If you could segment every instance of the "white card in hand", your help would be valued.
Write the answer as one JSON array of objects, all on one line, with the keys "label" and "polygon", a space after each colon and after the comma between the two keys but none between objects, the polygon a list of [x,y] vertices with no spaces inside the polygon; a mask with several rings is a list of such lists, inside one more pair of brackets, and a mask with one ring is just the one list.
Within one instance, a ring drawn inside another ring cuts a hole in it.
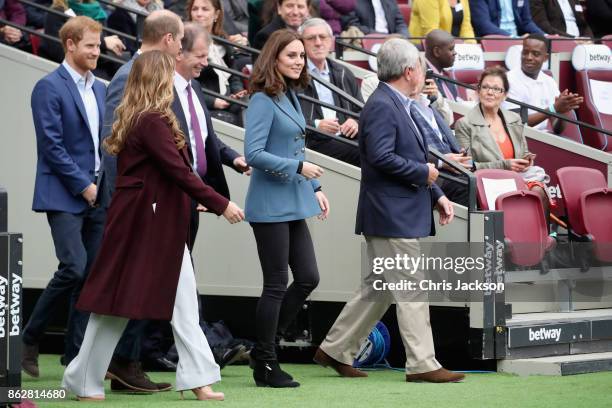
[{"label": "white card in hand", "polygon": [[153,211],[155,214],[156,210],[156,203],[153,203],[152,206]]}]

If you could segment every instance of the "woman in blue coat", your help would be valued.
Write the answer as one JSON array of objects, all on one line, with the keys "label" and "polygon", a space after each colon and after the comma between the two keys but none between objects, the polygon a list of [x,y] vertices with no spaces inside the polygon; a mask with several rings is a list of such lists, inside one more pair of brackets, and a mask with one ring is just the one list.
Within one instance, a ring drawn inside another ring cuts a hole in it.
[{"label": "woman in blue coat", "polygon": [[[324,171],[318,166],[305,161],[305,121],[295,92],[296,88],[304,88],[309,80],[305,62],[304,46],[298,34],[288,30],[278,30],[268,39],[256,63],[250,84],[252,94],[246,116],[245,157],[253,170],[245,204],[245,214],[253,229],[263,274],[263,290],[256,309],[257,343],[251,355],[255,363],[253,375],[257,386],[294,387],[300,386],[290,375],[280,369],[275,350],[275,335],[285,330],[301,308],[305,300],[318,284],[319,276],[312,241],[305,219],[317,215],[322,219],[328,216],[329,204],[317,179]],[[289,265],[293,274],[293,282],[287,289]]]}]

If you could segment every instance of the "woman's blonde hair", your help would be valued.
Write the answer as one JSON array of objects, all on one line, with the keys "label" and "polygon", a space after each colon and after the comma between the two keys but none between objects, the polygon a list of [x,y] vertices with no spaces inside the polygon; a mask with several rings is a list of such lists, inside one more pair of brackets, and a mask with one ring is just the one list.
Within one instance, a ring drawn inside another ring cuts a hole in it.
[{"label": "woman's blonde hair", "polygon": [[117,155],[124,147],[129,134],[143,114],[150,113],[158,113],[167,121],[172,130],[177,148],[182,149],[185,145],[185,137],[180,129],[176,118],[171,108],[174,97],[173,86],[175,63],[173,58],[164,52],[155,50],[146,52],[139,56],[134,62],[127,80],[124,94],[121,102],[115,112],[116,116],[112,128],[112,133],[104,142],[104,147],[110,154]]}]

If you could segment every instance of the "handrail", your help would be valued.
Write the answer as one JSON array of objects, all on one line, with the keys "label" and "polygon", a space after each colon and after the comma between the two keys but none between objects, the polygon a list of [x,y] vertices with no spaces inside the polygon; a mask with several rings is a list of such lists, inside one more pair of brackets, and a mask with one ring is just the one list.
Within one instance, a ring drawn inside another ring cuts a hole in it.
[{"label": "handrail", "polygon": [[261,51],[251,47],[238,44],[219,36],[211,34],[210,36],[213,40],[213,41],[221,43],[225,45],[240,49],[249,53],[258,55],[262,52]]},{"label": "handrail", "polygon": [[[34,2],[29,0],[17,0],[20,2],[32,7],[40,9],[45,11],[48,13],[54,14],[68,19],[70,18],[70,16],[61,11],[56,10],[50,7],[45,6]],[[111,34],[117,35],[125,38],[129,40],[135,41],[139,40],[137,38],[131,35],[103,26],[103,30]]]},{"label": "handrail", "polygon": [[302,99],[308,102],[319,105],[328,109],[330,109],[343,114],[354,118],[359,119],[360,115],[359,113],[353,112],[322,101],[320,100],[301,93],[297,95],[299,99]]},{"label": "handrail", "polygon": [[[4,19],[0,18],[0,25],[7,25],[36,36],[49,40],[61,43],[61,41],[57,38],[37,31],[28,27],[17,24]],[[105,54],[101,53],[99,57],[106,60],[122,65],[128,61],[121,59]]]},{"label": "handrail", "polygon": [[364,103],[358,100],[340,88],[328,81],[327,81],[318,75],[310,73],[310,76],[319,83],[337,94],[341,97],[349,102],[354,105],[362,109],[364,105]]}]

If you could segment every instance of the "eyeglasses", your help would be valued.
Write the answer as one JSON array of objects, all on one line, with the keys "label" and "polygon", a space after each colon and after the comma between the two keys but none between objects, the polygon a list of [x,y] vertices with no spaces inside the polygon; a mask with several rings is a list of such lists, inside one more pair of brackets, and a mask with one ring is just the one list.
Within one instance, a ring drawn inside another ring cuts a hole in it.
[{"label": "eyeglasses", "polygon": [[486,93],[490,91],[494,93],[495,94],[500,94],[505,92],[505,89],[503,88],[495,87],[491,87],[487,85],[483,85],[478,88]]},{"label": "eyeglasses", "polygon": [[330,38],[330,36],[325,34],[320,34],[316,35],[313,35],[304,37],[304,40],[307,41],[314,41],[317,39],[319,39],[321,41],[323,41],[329,38]]}]

